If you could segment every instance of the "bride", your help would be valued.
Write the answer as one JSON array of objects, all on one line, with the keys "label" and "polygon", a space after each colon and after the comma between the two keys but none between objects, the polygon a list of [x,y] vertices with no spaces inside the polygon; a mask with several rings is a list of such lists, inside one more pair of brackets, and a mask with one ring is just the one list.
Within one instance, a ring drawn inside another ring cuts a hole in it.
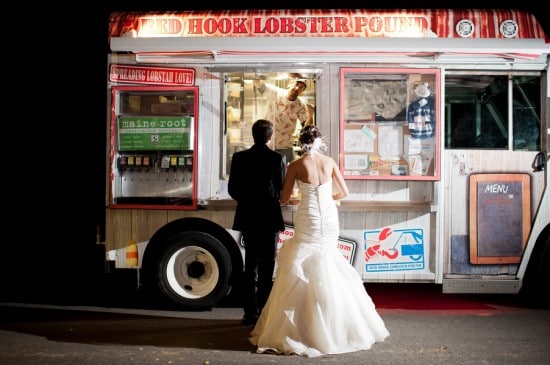
[{"label": "bride", "polygon": [[295,236],[285,241],[277,257],[277,269],[273,287],[267,302],[249,339],[259,353],[269,352],[289,355],[293,354],[310,357],[370,349],[373,344],[383,340],[390,335],[367,292],[357,271],[343,256],[337,248],[339,229],[337,201],[348,195],[348,189],[337,165],[333,159],[320,153],[320,149],[327,149],[317,126],[309,125],[302,129],[299,139],[304,152],[302,156],[288,165],[281,198],[281,204],[288,204],[293,187],[297,184],[302,195],[295,217]]}]

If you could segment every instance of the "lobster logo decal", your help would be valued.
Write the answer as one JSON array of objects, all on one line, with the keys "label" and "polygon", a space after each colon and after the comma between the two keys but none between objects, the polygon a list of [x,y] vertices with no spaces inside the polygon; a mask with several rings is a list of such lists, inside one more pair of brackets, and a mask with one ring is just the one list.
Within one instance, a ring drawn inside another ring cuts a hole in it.
[{"label": "lobster logo decal", "polygon": [[400,229],[393,229],[389,227],[385,227],[379,230],[363,231],[365,268],[366,272],[378,273],[383,272],[398,272],[406,270],[425,270],[426,266],[426,256],[424,246],[427,238],[422,227],[411,227]]},{"label": "lobster logo decal", "polygon": [[392,236],[393,230],[389,227],[384,227],[380,232],[378,236],[378,240],[373,242],[371,241],[367,241],[367,247],[365,253],[365,261],[367,262],[374,257],[378,255],[380,256],[384,256],[390,259],[394,259],[398,257],[399,252],[392,243],[388,239],[391,234]]}]

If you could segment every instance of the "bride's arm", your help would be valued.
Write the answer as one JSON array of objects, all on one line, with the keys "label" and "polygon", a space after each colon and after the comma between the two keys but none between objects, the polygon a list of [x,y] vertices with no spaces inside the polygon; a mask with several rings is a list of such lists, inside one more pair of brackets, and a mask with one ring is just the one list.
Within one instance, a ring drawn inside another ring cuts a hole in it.
[{"label": "bride's arm", "polygon": [[337,192],[333,194],[333,199],[335,200],[339,200],[345,198],[349,193],[349,191],[344,179],[339,169],[334,160],[332,160],[333,167],[332,170],[332,176]]},{"label": "bride's arm", "polygon": [[282,192],[279,200],[281,205],[286,205],[289,203],[290,199],[296,180],[296,171],[295,164],[290,163],[287,167],[287,170],[285,178],[283,183]]}]

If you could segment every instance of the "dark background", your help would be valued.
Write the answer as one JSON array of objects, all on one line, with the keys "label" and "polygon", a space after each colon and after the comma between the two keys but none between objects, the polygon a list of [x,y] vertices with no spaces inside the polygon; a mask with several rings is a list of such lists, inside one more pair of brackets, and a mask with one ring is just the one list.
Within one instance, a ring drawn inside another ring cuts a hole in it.
[{"label": "dark background", "polygon": [[[247,1],[219,4],[205,2],[169,1],[112,0],[90,6],[68,7],[42,14],[38,13],[33,21],[21,22],[17,31],[7,32],[4,47],[9,65],[4,68],[4,77],[11,82],[5,90],[10,92],[3,102],[5,115],[16,115],[4,121],[4,207],[0,263],[0,299],[55,297],[88,297],[102,288],[97,279],[104,268],[100,265],[102,253],[96,244],[96,231],[104,219],[107,104],[107,56],[108,50],[107,25],[111,11],[264,9],[264,3]],[[404,1],[388,0],[383,2],[342,0],[330,6],[282,0],[276,3],[278,9],[325,8],[419,9],[442,8],[456,9],[489,8],[506,8],[503,1]],[[513,3],[513,7],[535,14],[549,35],[549,17],[543,9],[544,2],[531,0]],[[22,29],[35,29],[31,35],[25,34]]]}]

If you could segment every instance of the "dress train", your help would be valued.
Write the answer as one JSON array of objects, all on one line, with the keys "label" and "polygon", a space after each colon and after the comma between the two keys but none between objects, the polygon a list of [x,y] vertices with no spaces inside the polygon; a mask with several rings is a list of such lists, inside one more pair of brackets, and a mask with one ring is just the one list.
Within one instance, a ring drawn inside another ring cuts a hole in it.
[{"label": "dress train", "polygon": [[295,237],[286,240],[277,257],[277,271],[271,294],[249,339],[251,343],[257,347],[257,352],[272,352],[284,354],[295,354],[309,357],[350,352],[370,349],[373,344],[384,340],[389,334],[370,297],[364,287],[361,279],[355,268],[347,261],[337,248],[339,229],[337,206],[332,199],[332,180],[318,186],[311,184],[299,182],[302,198],[297,210],[295,224]]}]

